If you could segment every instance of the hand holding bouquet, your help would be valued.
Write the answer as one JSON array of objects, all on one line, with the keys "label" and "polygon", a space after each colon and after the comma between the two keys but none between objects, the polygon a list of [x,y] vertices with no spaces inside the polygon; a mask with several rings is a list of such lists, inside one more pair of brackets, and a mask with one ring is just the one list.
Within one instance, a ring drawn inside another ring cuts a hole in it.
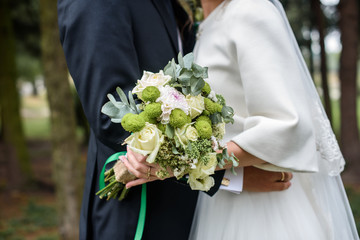
[{"label": "hand holding bouquet", "polygon": [[[225,133],[225,124],[233,121],[233,109],[227,105],[223,96],[216,94],[204,80],[207,76],[207,68],[199,66],[193,62],[193,54],[191,53],[183,57],[179,53],[177,65],[173,59],[164,68],[157,73],[145,72],[127,98],[122,89],[116,88],[121,101],[117,101],[114,96],[108,94],[109,101],[102,107],[102,112],[110,117],[112,122],[121,124],[124,129],[132,134],[123,142],[134,152],[147,156],[146,162],[158,164],[161,168],[155,173],[160,179],[170,176],[169,169],[177,179],[187,176],[187,182],[193,190],[208,191],[214,184],[214,180],[211,176],[214,172],[217,165],[221,167],[228,161],[232,161],[234,166],[238,165],[237,160],[234,155],[229,156],[225,148],[219,144]],[[105,173],[106,177],[105,181],[110,183],[97,193],[101,197],[115,198],[127,182],[134,180],[135,176],[128,172],[123,162],[119,160],[113,168]],[[141,103],[136,104],[133,97],[136,94]],[[119,197],[124,198],[125,194],[123,190]]]}]

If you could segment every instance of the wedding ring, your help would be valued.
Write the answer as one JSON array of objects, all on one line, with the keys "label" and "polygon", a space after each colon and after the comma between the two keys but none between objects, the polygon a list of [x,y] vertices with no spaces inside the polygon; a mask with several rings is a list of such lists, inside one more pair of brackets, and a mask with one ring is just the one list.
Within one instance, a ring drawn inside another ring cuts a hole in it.
[{"label": "wedding ring", "polygon": [[151,174],[151,167],[149,167],[147,171],[147,178],[149,181]]},{"label": "wedding ring", "polygon": [[280,180],[280,182],[284,182],[285,178],[285,173],[283,172],[281,172],[282,176]]}]

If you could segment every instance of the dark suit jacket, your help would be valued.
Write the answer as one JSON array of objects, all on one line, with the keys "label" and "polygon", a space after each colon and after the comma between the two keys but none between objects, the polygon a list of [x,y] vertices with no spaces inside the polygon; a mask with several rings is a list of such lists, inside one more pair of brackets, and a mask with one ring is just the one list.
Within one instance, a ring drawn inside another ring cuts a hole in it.
[{"label": "dark suit jacket", "polygon": [[[85,184],[80,221],[80,239],[133,239],[137,223],[140,204],[140,187],[133,188],[125,200],[121,202],[114,200],[100,200],[95,194],[98,189],[99,174],[107,158],[115,152],[125,150],[121,143],[127,135],[122,130],[119,124],[113,124],[108,117],[100,112],[102,105],[108,101],[106,95],[111,92],[115,95],[115,90],[117,86],[121,87],[126,93],[134,87],[136,80],[141,77],[143,70],[157,72],[164,67],[171,58],[176,57],[179,51],[177,40],[176,25],[177,21],[183,35],[183,43],[185,52],[191,51],[194,41],[194,34],[183,26],[187,19],[186,15],[176,2],[171,0],[58,0],[58,16],[61,40],[67,61],[69,70],[73,78],[85,113],[90,124],[91,134],[89,145]],[[143,239],[187,239],[190,229],[198,192],[190,190],[188,186],[179,183],[173,179],[148,183],[146,220]],[[220,180],[216,180],[217,184],[211,191],[211,195],[218,189]],[[173,17],[176,12],[177,20]],[[218,178],[222,177],[221,173]]]}]

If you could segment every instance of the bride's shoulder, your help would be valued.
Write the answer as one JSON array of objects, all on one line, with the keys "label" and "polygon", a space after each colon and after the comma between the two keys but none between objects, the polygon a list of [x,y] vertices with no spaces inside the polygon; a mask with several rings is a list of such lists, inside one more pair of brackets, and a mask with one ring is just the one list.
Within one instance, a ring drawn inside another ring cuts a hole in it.
[{"label": "bride's shoulder", "polygon": [[227,16],[234,20],[238,20],[242,22],[271,22],[276,22],[281,20],[281,16],[279,12],[274,5],[270,0],[224,0],[228,1],[227,8]]}]

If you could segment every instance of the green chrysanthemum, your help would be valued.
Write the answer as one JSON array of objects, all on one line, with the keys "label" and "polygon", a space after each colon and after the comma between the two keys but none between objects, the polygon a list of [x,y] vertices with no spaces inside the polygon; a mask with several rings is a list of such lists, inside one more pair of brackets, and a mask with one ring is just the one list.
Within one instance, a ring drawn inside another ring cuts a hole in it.
[{"label": "green chrysanthemum", "polygon": [[201,91],[202,91],[202,95],[206,97],[208,96],[211,91],[211,87],[210,86],[206,81],[205,84]]},{"label": "green chrysanthemum", "polygon": [[222,108],[222,105],[219,104],[214,102],[211,100],[207,98],[204,98],[205,108],[210,114],[214,114],[216,112],[221,112]]},{"label": "green chrysanthemum", "polygon": [[185,112],[180,109],[173,109],[170,115],[170,125],[174,127],[179,128],[183,126],[187,123],[189,123],[189,118],[191,122],[191,118],[188,117]]},{"label": "green chrysanthemum", "polygon": [[211,119],[207,116],[203,115],[199,116],[196,120],[196,122],[202,121],[206,121],[207,122],[211,125],[212,125]]},{"label": "green chrysanthemum", "polygon": [[161,108],[161,104],[159,103],[151,103],[147,105],[146,105],[144,109],[144,113],[145,111],[147,115],[151,118],[156,118],[160,116],[162,112]]},{"label": "green chrysanthemum", "polygon": [[154,124],[157,124],[157,122],[156,118],[152,118],[147,114],[148,113],[144,111],[139,114],[139,116],[141,116],[144,120],[146,122]]},{"label": "green chrysanthemum", "polygon": [[145,121],[144,118],[137,114],[129,113],[122,118],[121,123],[122,126],[126,131],[131,132],[137,132],[141,130],[145,125]]},{"label": "green chrysanthemum", "polygon": [[158,97],[160,97],[160,92],[158,88],[154,86],[149,86],[145,88],[142,93],[142,99],[146,102],[150,101],[151,102],[155,102]]},{"label": "green chrysanthemum", "polygon": [[212,129],[211,124],[210,124],[206,121],[196,121],[195,126],[196,130],[197,130],[200,137],[200,138],[207,139],[211,137],[212,133]]}]

